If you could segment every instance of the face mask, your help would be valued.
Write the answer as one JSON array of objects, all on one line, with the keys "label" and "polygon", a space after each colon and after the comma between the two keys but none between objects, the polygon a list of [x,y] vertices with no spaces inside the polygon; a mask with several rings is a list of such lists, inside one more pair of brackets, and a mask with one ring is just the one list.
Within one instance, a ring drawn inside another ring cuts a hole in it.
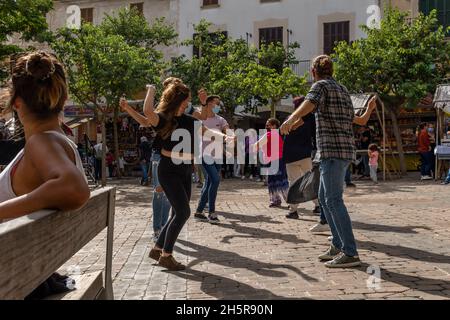
[{"label": "face mask", "polygon": [[216,114],[218,114],[221,110],[220,106],[218,105],[216,105],[213,109],[212,111]]},{"label": "face mask", "polygon": [[434,129],[432,128],[428,128],[428,132],[430,133],[434,133]]},{"label": "face mask", "polygon": [[193,107],[192,104],[193,103],[189,103],[186,109],[185,110],[185,114],[190,114],[191,112]]}]

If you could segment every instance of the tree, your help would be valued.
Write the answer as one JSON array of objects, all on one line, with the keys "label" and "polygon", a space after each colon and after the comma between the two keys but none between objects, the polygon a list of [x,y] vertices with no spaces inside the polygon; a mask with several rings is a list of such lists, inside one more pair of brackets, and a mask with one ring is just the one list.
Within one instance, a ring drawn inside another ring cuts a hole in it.
[{"label": "tree", "polygon": [[[8,37],[13,35],[18,34],[22,40],[28,41],[33,40],[44,40],[48,26],[46,20],[46,14],[52,9],[53,5],[52,0],[2,0],[0,3],[0,62],[4,61],[7,56],[21,51],[21,48],[15,45],[6,43]],[[0,68],[0,81],[4,80],[7,76],[8,72],[7,64],[3,64]]]},{"label": "tree", "polygon": [[[218,63],[226,56],[225,51],[225,43],[229,40],[220,32],[208,32],[211,24],[205,20],[201,20],[195,27],[195,35],[193,39],[184,41],[180,45],[187,46],[193,46],[199,54],[189,59],[184,55],[173,58],[169,67],[167,73],[173,76],[181,78],[190,88],[193,92],[197,92],[199,89],[204,88],[211,92],[212,88],[211,72],[214,65]],[[193,98],[194,102],[198,102],[196,95],[194,93]]]},{"label": "tree", "polygon": [[292,95],[306,94],[306,77],[300,77],[295,74],[294,73],[291,68],[286,67],[283,69],[281,74],[275,69],[269,68],[260,64],[254,63],[249,68],[248,76],[245,81],[246,86],[255,96],[259,96],[266,100],[268,100],[271,108],[271,117],[276,118],[276,106],[285,96]]},{"label": "tree", "polygon": [[434,92],[436,87],[450,72],[450,44],[445,41],[446,30],[438,24],[435,11],[428,16],[421,14],[410,23],[407,19],[408,14],[388,7],[380,29],[370,29],[365,26],[360,27],[367,33],[367,38],[358,40],[350,44],[342,42],[337,45],[334,57],[336,61],[336,78],[352,92],[377,92],[384,102],[392,120],[394,133],[397,143],[402,173],[406,174],[406,168],[400,132],[397,119],[400,108],[405,107],[414,108],[421,99],[431,92]]},{"label": "tree", "polygon": [[[145,73],[150,71],[150,74],[155,76],[151,82],[158,85],[160,82],[156,76],[164,69],[163,56],[162,52],[156,49],[157,46],[169,46],[174,44],[177,34],[174,28],[166,23],[164,18],[156,19],[151,26],[142,14],[136,9],[122,8],[110,15],[106,15],[105,19],[101,23],[100,28],[108,35],[120,35],[129,46],[137,48],[145,48],[148,60],[153,62],[152,66],[154,70],[148,70],[144,69],[136,71],[133,81],[137,82],[136,85],[123,82],[114,84],[110,87],[112,91],[111,100],[115,102],[112,106],[114,107],[113,120],[113,133],[115,156],[117,160],[119,157],[119,149],[117,124],[119,113],[119,107],[117,102],[123,93],[129,93],[131,89],[142,87],[147,76]],[[120,170],[117,171],[120,178]]]},{"label": "tree", "polygon": [[158,61],[153,61],[147,49],[128,45],[122,36],[107,34],[101,27],[88,24],[84,24],[79,31],[66,28],[59,30],[51,46],[66,66],[71,94],[74,99],[88,108],[93,108],[102,127],[103,146],[102,177],[103,175],[102,186],[106,185],[106,170],[105,161],[106,139],[105,121],[109,113],[117,109],[119,98],[124,94],[131,96],[143,88],[146,83],[159,81],[159,68]]},{"label": "tree", "polygon": [[298,43],[291,44],[287,49],[280,44],[262,45],[260,49],[248,45],[244,40],[227,38],[220,32],[209,33],[210,24],[203,19],[195,28],[196,37],[183,43],[185,45],[194,46],[199,55],[189,60],[184,56],[173,59],[169,73],[183,79],[191,88],[194,92],[203,87],[212,92],[220,95],[225,105],[225,115],[228,119],[233,115],[236,106],[246,104],[255,95],[271,102],[272,114],[275,114],[275,106],[283,97],[289,94],[296,94],[303,92],[306,81],[292,72],[290,66],[298,62],[295,58],[295,49],[299,47]]},{"label": "tree", "polygon": [[249,68],[256,60],[256,52],[253,48],[249,48],[246,41],[240,39],[236,40],[228,39],[223,47],[226,53],[226,57],[217,61],[211,67],[210,76],[211,82],[210,87],[213,92],[219,93],[225,107],[225,116],[228,120],[232,119],[236,106],[241,105],[245,105],[252,97],[252,93],[245,84],[248,77]]}]

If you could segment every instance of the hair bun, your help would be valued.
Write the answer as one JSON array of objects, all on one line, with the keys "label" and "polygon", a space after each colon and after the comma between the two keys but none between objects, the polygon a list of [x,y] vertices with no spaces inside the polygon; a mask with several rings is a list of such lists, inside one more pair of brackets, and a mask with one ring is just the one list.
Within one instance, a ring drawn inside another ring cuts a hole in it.
[{"label": "hair bun", "polygon": [[50,56],[44,53],[34,53],[29,56],[26,63],[26,70],[27,74],[38,80],[44,80],[50,77],[55,71],[55,66]]}]

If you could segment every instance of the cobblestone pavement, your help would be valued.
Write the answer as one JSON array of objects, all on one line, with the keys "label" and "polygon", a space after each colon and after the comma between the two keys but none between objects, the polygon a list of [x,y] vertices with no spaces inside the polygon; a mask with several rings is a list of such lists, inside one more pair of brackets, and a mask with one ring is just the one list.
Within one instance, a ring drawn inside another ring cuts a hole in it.
[{"label": "cobblestone pavement", "polygon": [[[450,188],[432,183],[422,183],[410,178],[373,186],[367,181],[357,183],[358,188],[346,190],[346,201],[352,218],[363,267],[344,270],[329,270],[316,257],[328,248],[327,234],[313,235],[307,230],[316,223],[317,217],[305,216],[295,221],[285,219],[286,209],[269,209],[267,190],[260,184],[251,181],[227,180],[222,184],[218,198],[218,210],[222,223],[218,225],[197,222],[191,219],[181,234],[176,247],[176,258],[189,266],[186,272],[170,273],[155,265],[148,257],[151,241],[151,188],[138,186],[137,180],[125,180],[118,185],[113,266],[114,293],[116,299],[401,299],[450,299]],[[104,264],[105,232],[90,243],[61,269],[72,271],[75,264],[82,273],[102,269]],[[194,210],[199,190],[194,188],[194,196],[191,205]],[[312,210],[312,204],[304,204],[303,212]],[[370,274],[380,272],[380,282]]]}]

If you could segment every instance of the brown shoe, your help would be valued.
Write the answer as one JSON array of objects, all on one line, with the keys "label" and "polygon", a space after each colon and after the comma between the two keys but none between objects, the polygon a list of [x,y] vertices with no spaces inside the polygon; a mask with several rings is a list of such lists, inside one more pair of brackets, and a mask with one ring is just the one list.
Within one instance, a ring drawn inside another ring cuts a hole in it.
[{"label": "brown shoe", "polygon": [[154,260],[157,261],[159,261],[160,258],[162,253],[162,250],[152,249],[150,252],[149,257]]},{"label": "brown shoe", "polygon": [[169,270],[170,271],[181,271],[186,269],[186,267],[182,264],[176,261],[174,257],[172,255],[165,257],[161,256],[159,260],[159,265]]}]

